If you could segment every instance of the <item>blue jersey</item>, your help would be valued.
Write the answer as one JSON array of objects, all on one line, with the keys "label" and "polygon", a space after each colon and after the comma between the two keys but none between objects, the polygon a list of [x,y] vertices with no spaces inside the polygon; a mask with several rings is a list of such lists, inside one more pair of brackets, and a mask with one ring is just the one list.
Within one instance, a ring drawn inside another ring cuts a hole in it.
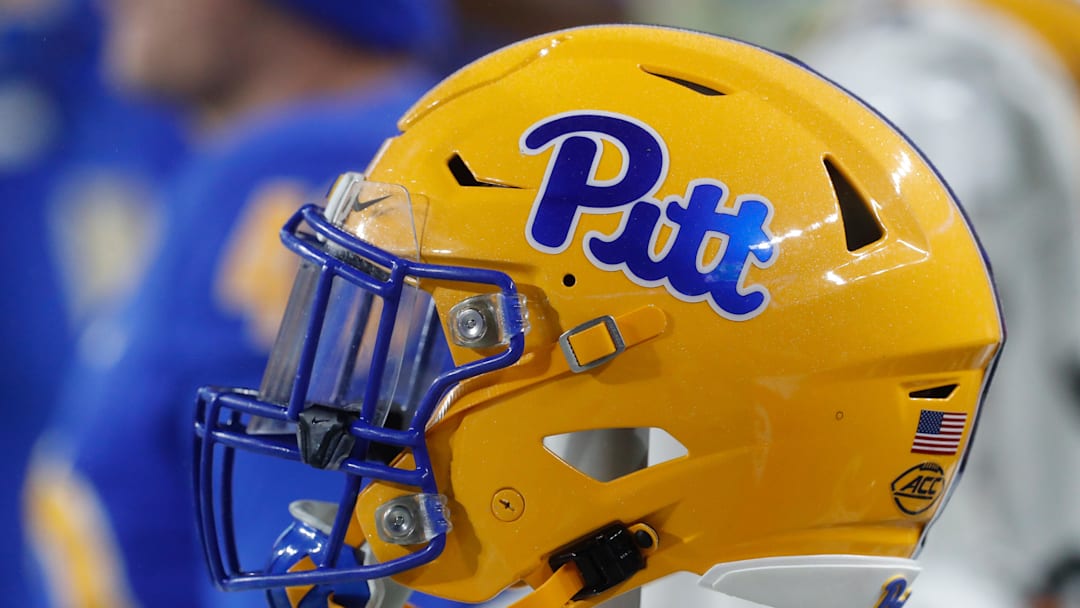
[{"label": "blue jersey", "polygon": [[75,218],[72,208],[85,209],[92,197],[90,183],[107,184],[112,196],[129,184],[154,184],[171,170],[183,147],[171,117],[117,97],[102,84],[97,67],[99,22],[89,0],[63,0],[49,11],[49,19],[20,22],[9,17],[0,24],[0,124],[6,137],[0,153],[0,196],[4,212],[0,228],[0,259],[4,260],[0,280],[0,356],[0,392],[5,398],[5,423],[0,434],[1,455],[0,476],[10,487],[0,495],[0,537],[6,540],[0,555],[0,570],[10,573],[0,585],[6,605],[33,605],[25,581],[31,573],[24,566],[19,494],[32,443],[49,419],[59,386],[75,345],[75,318],[65,277],[78,275],[65,268],[56,237],[57,217]]},{"label": "blue jersey", "polygon": [[[278,248],[272,210],[292,192],[306,192],[309,200],[319,199],[340,172],[363,169],[386,137],[395,133],[396,118],[434,81],[412,73],[369,92],[270,111],[254,117],[212,142],[178,174],[166,203],[165,236],[153,265],[136,295],[120,314],[99,322],[93,330],[102,347],[87,351],[63,387],[56,440],[42,443],[28,494],[37,533],[66,551],[67,563],[46,565],[54,581],[78,587],[83,579],[93,579],[109,599],[85,605],[204,606],[263,606],[265,601],[260,593],[226,594],[211,591],[195,532],[191,492],[192,410],[196,388],[211,383],[258,387],[267,356],[265,311],[257,310],[260,296],[275,283],[292,283],[287,269],[267,268],[264,253]],[[275,536],[289,524],[288,501],[305,498],[335,499],[341,484],[333,473],[320,474],[307,466],[252,458],[237,462],[237,511],[255,514],[239,523],[241,564],[264,565]],[[81,530],[80,523],[95,522],[102,530]],[[89,552],[97,556],[92,564],[78,559]],[[93,584],[83,584],[82,594],[94,594]]]}]

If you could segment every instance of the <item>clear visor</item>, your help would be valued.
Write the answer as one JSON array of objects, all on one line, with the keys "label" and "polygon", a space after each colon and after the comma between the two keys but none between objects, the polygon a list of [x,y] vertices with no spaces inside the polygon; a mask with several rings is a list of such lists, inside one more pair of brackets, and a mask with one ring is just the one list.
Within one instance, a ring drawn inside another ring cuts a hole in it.
[{"label": "clear visor", "polygon": [[[417,260],[419,251],[409,194],[402,186],[363,181],[359,175],[346,175],[334,186],[325,215],[334,226],[372,247],[340,245],[324,237],[307,239],[318,247],[326,265],[308,258],[302,261],[259,393],[261,400],[288,405],[298,379],[306,380],[305,407],[316,405],[360,413],[373,381],[379,381],[370,423],[398,429],[408,427],[418,404],[434,378],[453,366],[446,340],[431,296],[405,281],[397,298],[387,287],[392,256]],[[379,354],[381,338],[386,353]],[[318,342],[309,346],[316,333]]]}]

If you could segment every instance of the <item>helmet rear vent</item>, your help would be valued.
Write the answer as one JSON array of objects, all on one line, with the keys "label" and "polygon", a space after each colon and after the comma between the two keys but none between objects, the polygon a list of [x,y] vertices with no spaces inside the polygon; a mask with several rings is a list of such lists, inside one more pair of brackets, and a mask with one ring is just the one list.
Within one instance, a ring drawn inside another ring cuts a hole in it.
[{"label": "helmet rear vent", "polygon": [[611,428],[580,431],[544,437],[543,446],[566,465],[597,481],[610,482],[644,469],[686,456],[689,452],[685,446],[666,431],[657,427],[641,427],[637,428]]},{"label": "helmet rear vent", "polygon": [[936,399],[941,400],[948,399],[959,385],[955,384],[948,384],[929,388],[911,391],[908,396],[913,399]]},{"label": "helmet rear vent", "polygon": [[448,167],[455,178],[458,184],[464,187],[496,187],[517,189],[519,187],[510,185],[491,182],[480,181],[471,170],[459,154],[455,153],[448,161]]},{"label": "helmet rear vent", "polygon": [[823,161],[837,198],[846,237],[846,244],[847,250],[853,252],[878,241],[883,237],[884,232],[872,210],[870,202],[864,198],[847,178],[831,158],[825,157]]},{"label": "helmet rear vent", "polygon": [[642,66],[642,71],[686,88],[699,94],[707,96],[722,96],[727,94],[723,92],[703,83],[691,81],[684,78],[662,73],[653,69]]}]

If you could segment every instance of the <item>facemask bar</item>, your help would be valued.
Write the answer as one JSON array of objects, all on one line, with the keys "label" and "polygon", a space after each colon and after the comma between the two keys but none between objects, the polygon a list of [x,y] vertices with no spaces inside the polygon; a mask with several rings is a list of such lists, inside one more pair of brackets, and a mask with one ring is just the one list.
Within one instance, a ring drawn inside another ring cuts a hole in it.
[{"label": "facemask bar", "polygon": [[[512,332],[507,347],[494,355],[450,369],[437,376],[421,397],[420,403],[403,431],[384,427],[375,419],[377,399],[398,303],[408,280],[431,279],[495,286],[508,302],[518,302],[516,286],[508,275],[492,270],[432,265],[401,257],[355,237],[327,221],[321,208],[309,204],[296,213],[282,229],[282,241],[306,262],[319,268],[308,313],[303,318],[305,325],[294,378],[287,403],[264,402],[256,392],[207,388],[200,390],[196,416],[195,482],[199,525],[207,560],[215,582],[221,589],[234,590],[310,585],[328,585],[387,576],[433,561],[445,548],[445,531],[437,534],[423,547],[406,556],[382,563],[342,569],[335,567],[359,491],[366,480],[379,480],[414,487],[422,494],[439,495],[423,433],[439,400],[460,381],[514,364],[524,352],[524,310],[507,305],[503,319]],[[346,474],[346,483],[322,562],[316,570],[283,574],[240,570],[232,524],[232,462],[236,448],[300,462],[301,454],[293,436],[249,433],[244,418],[261,417],[284,428],[298,421],[304,406],[333,278],[342,278],[384,301],[368,380],[359,414],[347,430],[357,444],[337,469]],[[410,450],[416,463],[414,469],[401,469],[363,458],[372,442]],[[215,496],[215,446],[223,450],[220,467],[221,496]],[[365,273],[355,265],[357,257],[364,262]],[[440,522],[441,513],[428,513],[433,521]],[[224,520],[219,528],[215,514]]]}]

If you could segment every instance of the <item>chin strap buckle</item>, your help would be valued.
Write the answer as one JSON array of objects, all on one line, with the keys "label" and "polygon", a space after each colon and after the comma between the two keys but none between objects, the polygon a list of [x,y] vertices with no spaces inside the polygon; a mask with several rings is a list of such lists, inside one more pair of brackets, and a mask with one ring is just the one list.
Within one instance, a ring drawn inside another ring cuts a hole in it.
[{"label": "chin strap buckle", "polygon": [[641,522],[628,527],[618,523],[614,523],[582,538],[551,556],[548,561],[552,574],[531,593],[512,604],[509,608],[550,608],[597,595],[625,581],[645,567],[645,558],[657,549],[659,538],[654,529]]},{"label": "chin strap buckle", "polygon": [[[645,566],[645,557],[635,534],[621,524],[612,524],[587,536],[549,558],[549,564],[552,570],[557,570],[568,562],[573,562],[580,574],[583,584],[579,591],[571,598],[576,601],[599,594],[623,582]],[[654,544],[651,536],[648,543],[651,548]]]}]

